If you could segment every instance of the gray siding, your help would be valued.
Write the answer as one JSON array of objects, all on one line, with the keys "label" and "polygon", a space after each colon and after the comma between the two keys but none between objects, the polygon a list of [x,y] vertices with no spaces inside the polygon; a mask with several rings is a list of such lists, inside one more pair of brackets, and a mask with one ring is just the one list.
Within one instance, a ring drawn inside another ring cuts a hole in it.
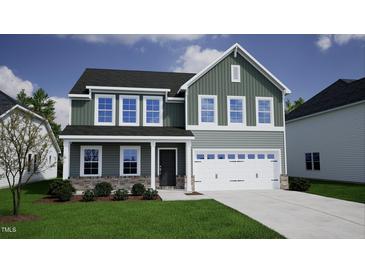
[{"label": "gray siding", "polygon": [[[94,93],[91,100],[80,100],[72,99],[72,106],[71,125],[94,125],[95,94]],[[165,103],[165,97],[163,97],[163,125],[171,127],[185,127],[185,108],[184,103]],[[116,125],[120,124],[119,123],[119,94],[115,94],[116,96]],[[140,99],[140,125],[143,126],[143,95],[139,95]]]},{"label": "gray siding", "polygon": [[[248,62],[243,57],[238,54],[236,59],[232,53],[214,67],[188,88],[188,125],[198,125],[198,95],[218,95],[218,125],[227,125],[227,96],[246,96],[247,116],[247,126],[256,126],[256,120],[255,97],[273,97],[274,101],[274,122],[275,126],[283,126],[283,111],[282,92]],[[241,69],[241,83],[231,82],[231,65],[240,65]]]},{"label": "gray siding", "polygon": [[248,131],[230,131],[226,132],[222,131],[192,131],[196,139],[192,143],[192,148],[213,148],[248,149],[281,149],[281,155],[282,173],[284,173],[285,167],[284,133],[285,132],[270,132]]},{"label": "gray siding", "polygon": [[[149,143],[80,143],[72,143],[70,151],[70,177],[78,177],[80,174],[80,146],[85,145],[97,145],[102,146],[102,176],[120,176],[120,146],[141,146],[141,176],[150,176],[151,166],[151,151]],[[157,147],[174,147],[178,148],[178,175],[185,175],[185,144],[172,144],[156,143],[156,160],[157,162]],[[156,172],[157,172],[158,165],[156,162]]]},{"label": "gray siding", "polygon": [[[322,114],[287,123],[286,127],[287,137],[288,165],[288,175],[293,176],[331,180],[360,182],[365,184],[365,103],[364,103],[332,111]],[[305,154],[311,152],[320,152],[321,171],[313,170],[306,170],[305,163]]]}]

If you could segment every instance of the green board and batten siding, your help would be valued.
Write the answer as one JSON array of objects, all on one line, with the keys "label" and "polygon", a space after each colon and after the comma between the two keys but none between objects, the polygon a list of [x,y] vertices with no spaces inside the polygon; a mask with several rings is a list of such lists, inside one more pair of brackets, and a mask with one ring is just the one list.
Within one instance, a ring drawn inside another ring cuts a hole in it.
[{"label": "green board and batten siding", "polygon": [[[273,97],[274,107],[274,126],[283,126],[283,107],[282,92],[260,72],[241,56],[238,53],[236,59],[232,53],[220,62],[194,83],[188,89],[188,125],[198,125],[198,95],[218,95],[218,125],[227,126],[227,96],[246,96],[247,118],[247,126],[256,126],[256,104],[255,97]],[[240,65],[241,69],[241,82],[231,82],[231,65]]]},{"label": "green board and batten siding", "polygon": [[[72,99],[72,106],[71,125],[94,125],[94,118],[95,98],[94,93],[91,100],[80,100]],[[185,103],[167,103],[163,99],[163,118],[164,126],[171,127],[185,127]],[[143,126],[143,95],[140,95],[140,125]],[[119,123],[119,97],[116,93],[116,125],[120,124]]]}]

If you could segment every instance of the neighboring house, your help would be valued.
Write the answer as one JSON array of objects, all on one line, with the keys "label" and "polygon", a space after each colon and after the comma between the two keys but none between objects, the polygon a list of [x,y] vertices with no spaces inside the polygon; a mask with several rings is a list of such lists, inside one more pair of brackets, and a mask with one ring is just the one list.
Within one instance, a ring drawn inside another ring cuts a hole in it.
[{"label": "neighboring house", "polygon": [[288,175],[291,176],[312,178],[339,181],[347,181],[365,183],[365,78],[357,80],[344,80],[340,79],[319,93],[295,110],[289,113],[286,118],[287,145],[288,157]]},{"label": "neighboring house", "polygon": [[[57,164],[58,156],[61,152],[56,139],[54,135],[48,122],[44,118],[25,108],[18,104],[18,102],[0,90],[0,119],[6,119],[13,111],[17,109],[30,114],[34,115],[34,123],[40,123],[41,121],[45,121],[45,125],[43,125],[43,131],[48,133],[50,137],[53,142],[53,146],[47,156],[48,161],[50,168],[46,169],[46,170],[34,173],[28,182],[34,182],[48,179],[57,178]],[[26,172],[23,176],[24,181],[28,179],[29,175],[33,173],[34,168],[36,168],[37,162],[37,156],[29,152],[28,157],[29,164],[28,164]],[[6,178],[0,178],[0,188],[4,187],[8,187],[8,183]]]},{"label": "neighboring house", "polygon": [[285,132],[284,115],[284,96],[291,91],[239,45],[234,44],[216,60],[197,74],[183,73],[97,69],[86,69],[69,93],[70,105],[70,121],[59,137],[64,140],[64,158],[63,175],[64,179],[70,178],[76,187],[82,189],[101,181],[111,181],[115,187],[130,187],[132,183],[141,182],[152,188],[184,188],[188,191],[242,189],[270,189],[279,187],[280,174],[286,174]]}]

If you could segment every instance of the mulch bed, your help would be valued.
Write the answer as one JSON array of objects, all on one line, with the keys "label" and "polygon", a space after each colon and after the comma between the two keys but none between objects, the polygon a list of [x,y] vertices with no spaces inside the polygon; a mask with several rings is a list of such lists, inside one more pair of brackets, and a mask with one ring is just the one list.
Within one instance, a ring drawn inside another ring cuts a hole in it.
[{"label": "mulch bed", "polygon": [[10,223],[24,221],[32,221],[42,219],[38,216],[34,215],[20,215],[16,216],[10,215],[12,216],[0,216],[0,223]]},{"label": "mulch bed", "polygon": [[197,192],[193,191],[195,192],[185,193],[185,195],[204,195],[201,193]]},{"label": "mulch bed", "polygon": [[[41,199],[35,201],[35,203],[49,204],[56,203],[62,203],[79,202],[83,202],[82,199],[82,195],[73,195],[70,201],[63,202],[58,200],[57,198],[49,196],[47,196]],[[113,200],[113,195],[106,197],[95,197],[95,201],[102,201],[119,202]],[[125,201],[145,201],[143,198],[143,196],[135,196],[129,195],[127,200]],[[155,200],[159,200],[160,201],[162,200],[158,194]]]}]

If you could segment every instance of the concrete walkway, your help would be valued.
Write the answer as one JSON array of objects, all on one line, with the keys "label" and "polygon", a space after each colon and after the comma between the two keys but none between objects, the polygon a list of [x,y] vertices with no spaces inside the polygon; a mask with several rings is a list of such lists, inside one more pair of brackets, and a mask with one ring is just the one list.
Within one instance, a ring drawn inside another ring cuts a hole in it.
[{"label": "concrete walkway", "polygon": [[207,195],[185,195],[185,190],[158,190],[158,193],[162,200],[165,201],[174,201],[185,200],[183,201],[190,200],[195,200],[210,199],[212,198],[205,196]]},{"label": "concrete walkway", "polygon": [[244,191],[225,191],[203,192],[208,196],[256,220],[273,229],[287,238],[329,238],[333,239],[350,238],[365,238],[365,204],[352,202],[299,192],[278,190],[246,190]]}]

